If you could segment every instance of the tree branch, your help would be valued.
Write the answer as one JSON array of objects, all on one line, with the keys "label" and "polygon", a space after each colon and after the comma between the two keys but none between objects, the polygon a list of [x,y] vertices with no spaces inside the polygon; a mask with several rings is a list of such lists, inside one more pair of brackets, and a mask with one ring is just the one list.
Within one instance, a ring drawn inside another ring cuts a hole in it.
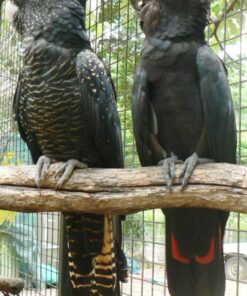
[{"label": "tree branch", "polygon": [[214,28],[210,35],[209,35],[208,39],[210,39],[214,36],[221,49],[222,50],[223,50],[226,56],[232,61],[239,64],[239,62],[235,61],[227,52],[222,44],[222,42],[220,41],[217,33],[220,25],[223,20],[223,19],[227,18],[228,14],[232,11],[234,10],[235,6],[239,0],[233,0],[224,12],[216,19],[211,21],[211,24],[214,24]]},{"label": "tree branch", "polygon": [[212,36],[217,35],[217,32],[220,25],[224,18],[226,18],[231,11],[233,11],[235,6],[239,0],[233,0],[227,8],[226,11],[225,11],[216,19],[211,21],[211,24],[214,24],[214,29],[211,33],[209,37],[209,40]]},{"label": "tree branch", "polygon": [[[222,163],[198,165],[193,174],[190,180],[189,185],[184,192],[181,192],[181,180],[175,179],[172,194],[168,191],[165,185],[162,168],[158,167],[153,167],[126,169],[90,169],[76,170],[73,174],[68,182],[59,190],[55,190],[57,180],[55,176],[58,168],[62,163],[52,165],[47,176],[41,182],[41,189],[36,188],[34,180],[35,170],[35,166],[4,167],[0,167],[0,208],[8,210],[30,212],[54,211],[73,212],[112,213],[125,214],[148,209],[178,207],[201,207],[247,213],[247,167]],[[176,166],[178,177],[181,170],[181,165]]]},{"label": "tree branch", "polygon": [[12,278],[0,277],[0,291],[5,293],[7,296],[10,292],[10,294],[15,294],[15,295],[19,294],[22,290],[24,286],[24,282],[22,279],[16,278]]}]

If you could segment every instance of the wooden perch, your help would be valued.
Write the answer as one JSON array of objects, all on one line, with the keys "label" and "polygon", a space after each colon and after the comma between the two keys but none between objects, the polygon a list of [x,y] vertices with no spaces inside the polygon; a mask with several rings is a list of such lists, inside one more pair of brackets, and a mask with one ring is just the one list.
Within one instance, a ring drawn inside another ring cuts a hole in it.
[{"label": "wooden perch", "polygon": [[22,279],[18,278],[14,278],[0,277],[0,291],[6,293],[15,294],[15,295],[20,293],[24,287],[24,282]]},{"label": "wooden perch", "polygon": [[[108,213],[117,213],[125,214],[147,209],[177,207],[202,207],[227,210],[231,211],[247,213],[247,167],[222,163],[198,165],[193,174],[190,180],[189,185],[184,192],[181,192],[181,180],[177,179],[174,182],[173,191],[171,194],[166,188],[161,167],[153,167],[126,169],[90,169],[76,170],[73,174],[68,182],[59,190],[55,190],[57,180],[55,176],[57,169],[62,165],[58,163],[51,166],[48,175],[42,180],[41,185],[42,190],[37,188],[34,181],[35,170],[35,166],[4,167],[0,167],[0,208],[8,210],[29,212],[48,211],[77,212]],[[176,175],[179,176],[181,169],[181,165],[176,165]]]}]

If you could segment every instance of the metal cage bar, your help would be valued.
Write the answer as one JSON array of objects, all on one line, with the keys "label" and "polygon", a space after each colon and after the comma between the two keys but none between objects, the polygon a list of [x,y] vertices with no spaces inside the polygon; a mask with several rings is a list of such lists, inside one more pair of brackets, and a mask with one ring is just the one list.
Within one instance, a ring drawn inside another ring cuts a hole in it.
[{"label": "metal cage bar", "polygon": [[[136,67],[139,61],[143,36],[129,0],[87,0],[87,26],[93,47],[100,57],[109,65],[116,88],[118,99],[118,108],[121,119],[125,161],[126,167],[135,167],[139,166],[132,129],[131,107],[132,87]],[[0,210],[0,223],[4,217],[4,223],[0,225],[0,274],[22,276],[26,281],[26,288],[21,295],[58,295],[57,282],[59,263],[59,240],[60,217],[57,213],[21,214],[6,215]],[[229,72],[229,79],[235,105],[238,133],[238,163],[247,164],[247,28],[247,6],[245,0],[213,0],[211,6],[211,22],[206,31],[209,43],[215,52],[224,60]],[[142,212],[128,216],[124,225],[124,249],[127,256],[130,272],[129,283],[121,285],[122,295],[149,296],[168,296],[165,265],[165,218],[159,209]],[[6,22],[3,8],[0,17],[0,157],[1,165],[19,164],[31,162],[29,154],[25,145],[21,140],[13,123],[11,113],[11,104],[21,64],[20,51],[21,43],[11,26]],[[227,275],[226,296],[247,296],[247,273],[245,269],[247,254],[247,215],[232,213],[228,221],[225,239],[225,256]],[[30,268],[30,263],[18,247],[17,241],[24,245],[29,242],[31,247],[36,248],[36,256],[44,267],[33,264]],[[54,283],[41,279],[48,276],[56,278]],[[2,8],[6,5],[0,1]],[[26,231],[30,232],[28,237]],[[60,295],[64,295],[60,290]]]}]

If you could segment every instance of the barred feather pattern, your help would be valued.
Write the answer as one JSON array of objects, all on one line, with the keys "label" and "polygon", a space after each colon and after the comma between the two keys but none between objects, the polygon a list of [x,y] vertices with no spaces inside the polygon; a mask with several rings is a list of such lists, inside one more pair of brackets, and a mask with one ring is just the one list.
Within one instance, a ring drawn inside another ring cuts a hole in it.
[{"label": "barred feather pattern", "polygon": [[67,52],[43,40],[37,41],[30,37],[24,40],[25,48],[25,65],[21,80],[21,92],[18,104],[19,111],[18,114],[25,138],[29,146],[35,143],[37,149],[50,158],[56,160],[65,161],[69,159],[78,159],[86,163],[90,166],[102,166],[102,162],[90,138],[85,115],[86,111],[81,98],[80,88],[75,66],[75,59],[69,51]]},{"label": "barred feather pattern", "polygon": [[[29,147],[36,145],[36,149],[51,158],[57,160],[64,160],[76,158],[87,163],[92,166],[101,164],[101,160],[97,158],[98,154],[91,142],[88,134],[87,121],[83,116],[85,112],[81,99],[80,87],[73,58],[69,52],[60,52],[57,46],[54,52],[49,44],[44,41],[37,41],[28,37],[25,41],[25,67],[20,79],[21,86],[18,103],[18,113],[16,113],[19,122]],[[117,289],[116,260],[114,245],[112,219],[111,215],[73,214],[65,214],[67,229],[69,252],[69,267],[74,296],[109,295],[118,295]]]},{"label": "barred feather pattern", "polygon": [[[75,159],[85,163],[90,167],[123,167],[123,161],[120,122],[116,108],[114,87],[103,63],[92,51],[85,28],[85,0],[27,0],[14,2],[19,9],[13,16],[13,24],[18,32],[23,36],[23,52],[24,66],[19,77],[13,105],[14,117],[17,122],[22,139],[27,143],[35,164],[42,154],[54,161],[67,161],[71,159]],[[114,229],[111,215],[75,214],[65,213],[68,234],[69,256],[69,266],[73,291],[73,296],[89,296],[93,295],[112,296],[120,296],[118,280],[127,267],[125,263],[126,259],[121,251],[121,234],[116,240],[116,233],[121,225],[114,220]]]},{"label": "barred feather pattern", "polygon": [[[111,215],[95,215],[85,214],[81,215],[69,214],[65,216],[67,227],[69,254],[69,264],[71,280],[75,295],[94,295],[103,296],[112,294],[116,288],[116,261],[114,249],[113,232],[112,219]],[[88,262],[88,265],[83,265],[84,262]],[[85,247],[85,240],[87,241],[86,248]],[[78,233],[82,235],[77,236]]]}]

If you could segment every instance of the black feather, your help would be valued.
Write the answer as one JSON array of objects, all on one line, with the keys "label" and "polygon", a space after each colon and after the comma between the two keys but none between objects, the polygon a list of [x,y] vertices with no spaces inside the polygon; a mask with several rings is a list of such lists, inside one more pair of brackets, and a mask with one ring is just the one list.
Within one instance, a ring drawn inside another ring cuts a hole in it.
[{"label": "black feather", "polygon": [[[135,138],[140,161],[143,166],[155,165],[160,161],[174,153],[182,160],[188,159],[195,151],[200,157],[213,159],[217,162],[236,163],[236,130],[233,105],[225,68],[221,61],[207,46],[204,36],[204,28],[208,21],[209,1],[205,0],[152,0],[142,7],[139,13],[146,38],[143,45],[140,64],[138,68],[134,85],[133,103],[132,107]],[[193,296],[202,295],[223,296],[225,287],[224,261],[222,250],[222,239],[227,219],[229,213],[215,210],[187,208],[175,209],[163,209],[166,216],[166,258],[169,290],[171,295],[178,296]]]},{"label": "black feather", "polygon": [[[85,163],[90,167],[114,168],[123,167],[123,160],[120,123],[117,111],[115,90],[109,73],[102,61],[92,51],[85,27],[85,1],[72,0],[68,1],[59,0],[29,0],[18,3],[19,10],[15,17],[14,25],[23,36],[24,58],[24,65],[20,75],[14,99],[13,109],[22,139],[27,143],[35,164],[41,155],[57,160],[66,161],[70,159],[75,159]],[[67,227],[69,250],[69,261],[73,295],[90,295],[96,291],[100,295],[120,295],[118,280],[126,280],[122,278],[117,278],[116,264],[120,270],[119,275],[126,267],[121,250],[121,234],[117,233],[121,230],[121,222],[119,217],[114,217],[114,228],[111,215],[75,214],[65,213],[65,218]]]}]

